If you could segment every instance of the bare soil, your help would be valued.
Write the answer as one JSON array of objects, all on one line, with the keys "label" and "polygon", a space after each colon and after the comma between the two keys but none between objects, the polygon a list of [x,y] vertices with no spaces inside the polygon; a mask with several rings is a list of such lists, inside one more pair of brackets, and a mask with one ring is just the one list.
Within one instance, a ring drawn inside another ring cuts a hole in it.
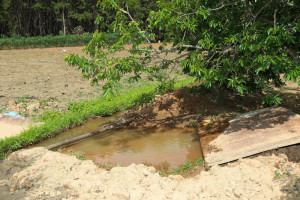
[{"label": "bare soil", "polygon": [[71,156],[49,151],[43,148],[34,148],[27,150],[21,150],[10,155],[7,160],[0,164],[0,199],[24,199],[28,200],[41,199],[108,199],[113,200],[130,199],[134,200],[139,199],[151,200],[168,199],[244,199],[299,199],[300,177],[300,168],[294,163],[289,162],[286,156],[282,154],[277,155],[260,156],[250,159],[244,159],[225,167],[215,166],[211,168],[207,171],[203,171],[195,177],[186,179],[179,175],[173,175],[166,177],[160,177],[153,167],[147,167],[143,165],[137,165],[133,164],[127,167],[116,167],[109,171],[96,167],[91,161],[81,161]]},{"label": "bare soil", "polygon": [[[51,98],[55,99],[59,102],[66,103],[70,99],[79,99],[88,98],[99,94],[98,87],[91,87],[88,80],[81,79],[81,72],[74,68],[66,66],[68,65],[63,61],[63,57],[71,53],[77,53],[83,55],[82,51],[82,47],[65,47],[63,48],[31,49],[23,50],[0,50],[0,109],[7,107],[10,100],[14,100],[26,96],[31,98],[28,99],[37,99],[42,100]],[[64,48],[67,52],[61,52]]]}]

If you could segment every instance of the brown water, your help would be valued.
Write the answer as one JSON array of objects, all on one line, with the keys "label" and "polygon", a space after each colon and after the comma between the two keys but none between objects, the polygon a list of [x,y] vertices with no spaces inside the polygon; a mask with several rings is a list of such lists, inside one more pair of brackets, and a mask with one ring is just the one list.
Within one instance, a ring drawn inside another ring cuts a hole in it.
[{"label": "brown water", "polygon": [[45,147],[56,143],[82,135],[98,130],[105,124],[112,120],[113,120],[120,116],[123,113],[118,113],[114,115],[107,117],[100,117],[88,119],[83,125],[70,129],[60,134],[53,138],[50,138],[32,146],[33,147],[41,147],[39,146]]},{"label": "brown water", "polygon": [[93,159],[97,163],[104,163],[108,162],[115,163],[121,163],[124,167],[133,163],[139,164],[144,163],[150,164],[154,166],[160,165],[167,162],[170,166],[168,167],[175,168],[184,165],[187,159],[194,161],[203,156],[202,155],[199,138],[194,129],[164,128],[125,128],[121,129],[109,131],[76,143],[64,149],[64,153],[70,150],[83,152],[87,159]]}]

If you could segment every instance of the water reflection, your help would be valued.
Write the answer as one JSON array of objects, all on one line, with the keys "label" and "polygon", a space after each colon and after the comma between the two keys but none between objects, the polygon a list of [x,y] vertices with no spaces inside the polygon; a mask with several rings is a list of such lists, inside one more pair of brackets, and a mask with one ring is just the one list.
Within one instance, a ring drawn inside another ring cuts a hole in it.
[{"label": "water reflection", "polygon": [[187,159],[194,161],[202,156],[198,135],[197,137],[194,129],[163,128],[129,128],[127,129],[123,129],[113,130],[87,139],[74,144],[66,148],[64,152],[69,150],[76,151],[80,151],[84,153],[88,159],[94,159],[96,163],[110,162],[115,163],[120,163],[125,166],[135,162],[136,164],[143,163],[149,163],[155,166],[166,161],[170,164],[170,167],[174,168],[184,164]]}]

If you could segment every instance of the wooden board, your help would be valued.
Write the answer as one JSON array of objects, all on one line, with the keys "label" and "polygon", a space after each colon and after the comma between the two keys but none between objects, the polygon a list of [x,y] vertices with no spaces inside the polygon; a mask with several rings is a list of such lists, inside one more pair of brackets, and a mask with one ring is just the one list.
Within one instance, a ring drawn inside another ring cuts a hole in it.
[{"label": "wooden board", "polygon": [[279,107],[277,108],[271,108],[254,111],[240,116],[231,121],[229,127],[222,134],[218,134],[216,137],[210,136],[200,138],[201,147],[202,147],[206,165],[210,166],[225,163],[249,156],[266,151],[282,147],[300,143],[300,116],[284,108]]}]

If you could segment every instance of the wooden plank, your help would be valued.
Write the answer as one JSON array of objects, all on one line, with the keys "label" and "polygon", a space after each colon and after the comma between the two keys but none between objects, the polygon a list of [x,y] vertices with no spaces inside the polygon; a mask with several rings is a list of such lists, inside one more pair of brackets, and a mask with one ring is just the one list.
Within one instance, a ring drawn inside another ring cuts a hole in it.
[{"label": "wooden plank", "polygon": [[216,137],[208,136],[213,140],[209,140],[210,138],[200,138],[201,145],[203,149],[206,165],[210,166],[214,165],[221,164],[266,151],[282,147],[300,143],[300,116],[284,108],[277,107],[279,108],[273,108],[260,110],[240,116],[230,122],[230,126],[226,129],[224,133],[220,134]]}]

